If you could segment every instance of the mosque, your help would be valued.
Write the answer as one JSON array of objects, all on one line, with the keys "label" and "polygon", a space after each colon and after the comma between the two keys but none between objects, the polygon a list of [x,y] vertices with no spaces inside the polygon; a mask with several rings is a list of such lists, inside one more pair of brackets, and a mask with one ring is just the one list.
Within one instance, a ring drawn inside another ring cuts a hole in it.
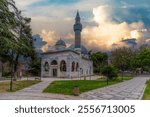
[{"label": "mosque", "polygon": [[80,12],[77,12],[75,20],[74,28],[75,36],[75,43],[73,44],[69,47],[67,47],[65,42],[62,39],[58,40],[54,46],[46,52],[42,53],[41,66],[41,76],[47,78],[77,78],[85,76],[89,76],[93,75],[93,63],[90,59],[89,55],[88,54],[88,50],[83,46],[85,45],[81,45],[81,39],[82,25],[80,21],[81,19],[79,13]]}]

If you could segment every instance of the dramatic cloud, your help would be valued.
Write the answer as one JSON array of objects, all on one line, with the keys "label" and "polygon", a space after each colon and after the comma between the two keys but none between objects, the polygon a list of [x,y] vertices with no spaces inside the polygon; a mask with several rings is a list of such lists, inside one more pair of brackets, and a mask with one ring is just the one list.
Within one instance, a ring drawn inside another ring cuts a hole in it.
[{"label": "dramatic cloud", "polygon": [[88,47],[93,48],[93,44],[94,46],[94,48],[104,50],[109,50],[114,48],[113,44],[120,46],[125,46],[124,43],[121,43],[122,39],[131,38],[135,38],[139,40],[140,40],[142,35],[139,31],[140,30],[144,28],[144,26],[142,22],[136,22],[129,24],[127,22],[123,22],[119,23],[112,21],[111,11],[111,7],[109,6],[100,6],[98,7],[93,9],[94,19],[94,20],[97,24],[97,26],[90,27],[86,27],[83,31],[83,34],[84,42]]},{"label": "dramatic cloud", "polygon": [[54,41],[56,38],[55,32],[53,31],[51,31],[47,32],[46,30],[42,30],[41,34],[40,34],[43,40],[44,41],[48,43],[46,45],[42,47],[42,51],[47,51],[49,46],[50,45],[54,44],[55,41]]},{"label": "dramatic cloud", "polygon": [[138,44],[149,43],[150,35],[150,6],[149,7],[150,1],[148,0],[91,0],[15,0],[17,5],[19,9],[23,10],[23,15],[33,18],[31,24],[33,30],[33,34],[40,34],[48,44],[42,49],[45,50],[48,48],[48,45],[52,46],[60,38],[64,39],[68,46],[74,43],[74,34],[73,29],[74,19],[77,9],[79,9],[82,23],[84,28],[82,34],[82,41],[84,45],[88,48],[98,50],[96,49],[105,50],[109,50],[113,48],[121,46],[125,46],[125,43],[123,43],[122,39],[131,38],[136,38]]},{"label": "dramatic cloud", "polygon": [[[133,38],[137,39],[137,43],[147,42],[144,40],[143,39],[144,32],[148,32],[146,31],[148,30],[144,29],[144,24],[141,22],[135,22],[128,24],[130,23],[125,22],[121,22],[119,23],[112,20],[112,16],[111,11],[112,13],[112,8],[109,6],[100,6],[93,9],[93,14],[94,16],[93,21],[98,25],[94,26],[88,26],[83,29],[82,36],[82,41],[84,45],[91,49],[107,51],[111,50],[115,48],[124,46],[128,46],[127,43],[123,43],[122,40],[124,39],[128,39]],[[48,49],[48,45],[54,45],[54,43],[57,42],[53,40],[58,40],[59,38],[59,37],[55,35],[54,31],[50,31],[48,32],[44,31],[43,30],[41,34],[45,41],[49,43],[42,49],[45,51]],[[69,33],[69,32],[63,36],[64,40],[66,41],[68,46],[72,43],[74,43],[74,33]],[[73,26],[71,25],[70,25],[71,27]]]}]

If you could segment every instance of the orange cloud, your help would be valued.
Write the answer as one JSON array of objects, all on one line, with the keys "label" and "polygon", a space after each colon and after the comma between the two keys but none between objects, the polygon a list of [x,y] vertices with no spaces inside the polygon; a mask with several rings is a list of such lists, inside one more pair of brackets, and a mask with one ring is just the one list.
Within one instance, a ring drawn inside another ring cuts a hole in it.
[{"label": "orange cloud", "polygon": [[119,46],[124,46],[124,43],[121,43],[121,40],[127,38],[132,38],[141,39],[142,34],[137,30],[141,29],[145,28],[144,27],[142,22],[135,22],[131,24],[129,24],[126,22],[119,23],[111,21],[111,12],[109,8],[109,6],[100,6],[98,7],[93,9],[94,18],[93,18],[95,22],[96,22],[98,26],[87,27],[83,30],[83,34],[84,42],[88,47],[93,48],[93,44],[94,46],[94,47],[99,49],[108,50],[112,49],[115,47],[112,45],[116,44]]},{"label": "orange cloud", "polygon": [[[90,49],[95,49],[102,50],[106,51],[114,49],[118,47],[127,46],[126,44],[122,42],[123,39],[132,38],[136,38],[138,43],[140,43],[144,40],[142,40],[143,35],[144,25],[142,22],[134,22],[130,24],[126,22],[122,22],[120,23],[112,21],[111,14],[111,8],[108,6],[100,6],[98,7],[93,9],[93,13],[94,15],[93,19],[97,24],[97,26],[88,26],[83,29],[82,34],[82,41],[85,46]],[[41,35],[42,39],[47,42],[47,45],[42,48],[43,51],[47,51],[50,44],[51,45],[55,45],[53,44],[57,41],[54,41],[59,39],[58,35],[56,35],[54,31],[50,31],[42,30]],[[70,33],[69,33],[64,36],[61,38],[65,40],[67,45],[69,46],[72,43],[74,43],[74,34]]]},{"label": "orange cloud", "polygon": [[55,42],[56,36],[54,31],[50,31],[42,30],[40,34],[43,40],[44,41],[48,43],[46,45],[42,47],[42,51],[44,51],[44,52],[48,50],[49,45],[53,44]]}]

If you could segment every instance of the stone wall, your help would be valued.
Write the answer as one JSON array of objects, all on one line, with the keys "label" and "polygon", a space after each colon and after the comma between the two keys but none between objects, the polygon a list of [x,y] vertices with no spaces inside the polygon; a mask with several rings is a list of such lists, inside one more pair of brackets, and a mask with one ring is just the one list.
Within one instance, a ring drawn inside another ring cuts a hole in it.
[{"label": "stone wall", "polygon": [[[77,54],[73,52],[61,52],[63,53],[50,54],[46,54],[42,56],[42,63],[41,68],[42,66],[41,71],[42,69],[41,73],[42,77],[54,77],[54,75],[57,69],[57,76],[55,77],[64,78],[72,78],[82,76],[86,76],[93,75],[93,62],[90,61],[85,59],[80,59],[80,55]],[[60,71],[60,65],[61,61],[65,61],[66,63],[66,71]],[[45,62],[48,62],[49,66],[49,70],[47,71],[46,72],[44,66]],[[55,61],[57,62],[57,65],[52,65],[52,62]],[[73,63],[75,64],[73,68]],[[79,71],[80,69],[80,73]]]}]

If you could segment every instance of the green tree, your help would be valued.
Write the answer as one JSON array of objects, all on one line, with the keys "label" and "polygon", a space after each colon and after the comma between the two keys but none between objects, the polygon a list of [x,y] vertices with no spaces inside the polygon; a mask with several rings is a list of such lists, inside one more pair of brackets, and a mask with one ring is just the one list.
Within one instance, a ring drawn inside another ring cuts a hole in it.
[{"label": "green tree", "polygon": [[34,58],[30,64],[30,71],[29,71],[32,75],[36,76],[40,76],[41,70],[41,60],[36,58],[35,59]]},{"label": "green tree", "polygon": [[8,53],[10,53],[10,51],[14,51],[17,47],[17,43],[16,38],[17,40],[16,36],[12,33],[15,26],[16,25],[14,13],[10,12],[9,8],[8,7],[10,3],[13,4],[13,1],[4,0],[0,0],[0,60],[2,63],[2,72],[3,70],[3,63],[8,62],[6,61],[11,61],[10,56],[9,58]]},{"label": "green tree", "polygon": [[[30,25],[31,19],[22,16],[21,13],[15,5],[15,2],[12,0],[0,0],[0,60],[2,61],[9,62],[11,66],[11,71],[12,77],[15,77],[15,71],[16,73],[19,57],[30,57],[34,56],[34,50],[32,44],[32,31],[30,27]],[[11,86],[12,84],[12,79],[11,81]]]},{"label": "green tree", "polygon": [[132,66],[134,66],[135,70],[137,68],[141,68],[142,71],[149,71],[150,73],[150,48],[143,48],[141,49],[137,52],[135,57],[132,62]]},{"label": "green tree", "polygon": [[99,73],[101,68],[107,64],[108,57],[107,53],[97,52],[96,53],[92,53],[90,58],[92,59],[94,68],[94,72]]},{"label": "green tree", "polygon": [[24,17],[21,15],[21,11],[19,10],[18,9],[15,5],[16,4],[11,4],[11,5],[13,8],[13,13],[15,14],[16,24],[16,25],[13,31],[14,31],[17,36],[18,46],[18,47],[14,53],[14,55],[12,57],[14,61],[14,70],[15,74],[16,74],[18,63],[18,61],[21,56],[26,57],[33,57],[34,55],[34,50],[32,44],[32,31],[30,27],[31,18],[28,18]]},{"label": "green tree", "polygon": [[112,80],[113,78],[117,77],[117,70],[114,66],[110,65],[108,65],[106,66],[101,69],[101,73],[105,76],[107,77],[107,82],[108,84],[108,80]]},{"label": "green tree", "polygon": [[131,70],[131,60],[133,59],[134,55],[131,49],[129,48],[127,48],[123,47],[125,48],[120,48],[113,51],[112,54],[112,64],[120,70],[122,74],[122,79],[123,81],[124,71],[127,70]]}]

